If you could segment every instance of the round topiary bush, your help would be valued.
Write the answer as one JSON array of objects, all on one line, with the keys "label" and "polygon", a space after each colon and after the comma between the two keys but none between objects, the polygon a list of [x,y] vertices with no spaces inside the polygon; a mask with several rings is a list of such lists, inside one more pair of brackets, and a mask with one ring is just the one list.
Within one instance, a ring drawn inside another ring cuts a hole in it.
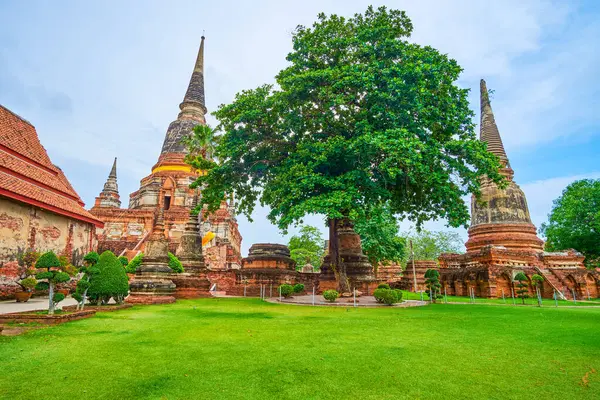
[{"label": "round topiary bush", "polygon": [[295,294],[300,293],[305,290],[305,285],[300,283],[298,283],[293,286],[293,291]]},{"label": "round topiary bush", "polygon": [[389,305],[396,304],[402,300],[402,291],[395,289],[391,289],[379,288],[374,291],[373,295],[378,303]]},{"label": "round topiary bush", "polygon": [[282,296],[286,298],[290,297],[293,293],[294,292],[294,288],[291,285],[287,284],[283,284],[279,286],[279,291],[281,295]]},{"label": "round topiary bush", "polygon": [[380,289],[390,289],[390,288],[389,284],[385,283],[381,283],[383,284],[379,284],[377,288]]},{"label": "round topiary bush", "polygon": [[335,302],[338,297],[339,297],[339,293],[335,290],[327,290],[323,292],[323,295],[324,299],[330,302]]},{"label": "round topiary bush", "polygon": [[111,297],[119,304],[123,302],[123,300],[128,293],[129,288],[127,275],[121,263],[115,255],[110,251],[105,251],[100,255],[99,260],[96,266],[98,273],[94,275],[90,282],[90,286],[88,290],[88,295],[92,298],[96,299],[99,304],[100,301],[107,303]]},{"label": "round topiary bush", "polygon": [[[55,253],[50,251],[43,254],[39,257],[35,264],[35,268],[40,269],[44,269],[57,268],[62,267],[59,260]],[[43,277],[38,279],[44,279]]]},{"label": "round topiary bush", "polygon": [[176,273],[180,273],[184,272],[184,268],[182,264],[178,258],[173,254],[169,252],[168,254],[169,258],[168,266]]}]

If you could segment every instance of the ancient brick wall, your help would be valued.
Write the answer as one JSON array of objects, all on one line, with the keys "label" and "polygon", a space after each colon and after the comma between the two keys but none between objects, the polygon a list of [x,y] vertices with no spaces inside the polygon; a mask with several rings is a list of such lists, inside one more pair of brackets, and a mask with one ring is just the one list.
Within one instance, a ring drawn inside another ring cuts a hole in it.
[{"label": "ancient brick wall", "polygon": [[85,254],[95,248],[96,244],[94,226],[46,211],[36,207],[6,199],[0,197],[0,266],[0,299],[12,298],[15,292],[22,289],[16,284],[18,260],[27,250],[32,249],[39,252],[52,251],[60,255],[67,255],[72,263],[76,265],[80,264]]},{"label": "ancient brick wall", "polygon": [[79,262],[83,256],[96,245],[93,233],[95,229],[92,225],[73,220],[69,218],[46,211],[36,207],[0,198],[0,263],[4,263],[17,260],[27,249],[34,249],[39,252],[52,251],[58,254],[65,254],[75,263]]}]

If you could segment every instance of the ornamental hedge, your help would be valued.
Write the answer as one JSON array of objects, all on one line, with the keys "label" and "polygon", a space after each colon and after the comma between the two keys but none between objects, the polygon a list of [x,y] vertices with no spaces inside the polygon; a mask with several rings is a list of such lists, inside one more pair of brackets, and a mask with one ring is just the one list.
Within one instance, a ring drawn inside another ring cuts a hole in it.
[{"label": "ornamental hedge", "polygon": [[90,286],[88,290],[88,296],[96,301],[98,305],[108,303],[111,297],[119,304],[123,302],[128,293],[129,288],[127,275],[123,266],[116,256],[110,251],[105,251],[100,256],[96,266],[98,273],[91,279]]}]

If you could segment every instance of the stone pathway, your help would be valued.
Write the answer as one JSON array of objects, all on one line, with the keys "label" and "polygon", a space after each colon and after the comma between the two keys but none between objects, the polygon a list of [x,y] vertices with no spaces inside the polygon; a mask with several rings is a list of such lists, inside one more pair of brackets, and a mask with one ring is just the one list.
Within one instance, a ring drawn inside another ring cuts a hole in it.
[{"label": "stone pathway", "polygon": [[[48,306],[48,297],[35,297],[24,303],[18,303],[14,300],[0,301],[0,314],[28,311],[47,310]],[[62,309],[62,306],[76,305],[78,303],[73,298],[68,297],[62,301],[58,304],[58,309]]]},{"label": "stone pathway", "polygon": [[[305,305],[313,305],[313,295],[304,295],[302,296],[294,296],[287,299],[282,299],[281,303],[278,298],[268,298],[264,300],[274,303]],[[314,301],[314,306],[327,306],[350,307],[354,307],[354,298],[338,298],[335,303],[325,301],[321,295],[316,295]],[[356,304],[357,307],[391,307],[376,302],[374,296],[361,296],[356,299],[357,303]],[[407,307],[424,306],[430,303],[426,301],[411,300],[407,300],[392,306],[395,307]]]}]

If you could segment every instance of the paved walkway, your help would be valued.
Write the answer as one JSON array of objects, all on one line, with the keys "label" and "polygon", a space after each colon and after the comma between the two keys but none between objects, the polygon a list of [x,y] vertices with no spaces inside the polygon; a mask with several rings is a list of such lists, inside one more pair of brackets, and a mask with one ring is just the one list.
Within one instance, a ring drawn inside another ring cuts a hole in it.
[{"label": "paved walkway", "polygon": [[[338,298],[335,303],[328,302],[323,299],[322,295],[316,295],[314,299],[314,306],[333,306],[350,307],[354,306],[354,298]],[[301,296],[294,296],[290,298],[281,300],[281,303],[286,304],[313,305],[313,295],[303,295]],[[376,302],[374,296],[362,296],[357,298],[356,299],[356,307],[391,307]],[[407,300],[392,306],[395,307],[406,307],[423,306],[430,303],[426,301]],[[265,300],[275,303],[280,303],[279,298],[274,297],[272,298],[266,298]]]},{"label": "paved walkway", "polygon": [[[8,313],[28,311],[47,310],[48,308],[48,297],[35,297],[24,303],[17,303],[16,300],[12,300],[0,301],[0,314],[4,314]],[[78,303],[73,298],[69,297],[59,303],[57,308],[59,309],[63,306],[75,305]]]}]

